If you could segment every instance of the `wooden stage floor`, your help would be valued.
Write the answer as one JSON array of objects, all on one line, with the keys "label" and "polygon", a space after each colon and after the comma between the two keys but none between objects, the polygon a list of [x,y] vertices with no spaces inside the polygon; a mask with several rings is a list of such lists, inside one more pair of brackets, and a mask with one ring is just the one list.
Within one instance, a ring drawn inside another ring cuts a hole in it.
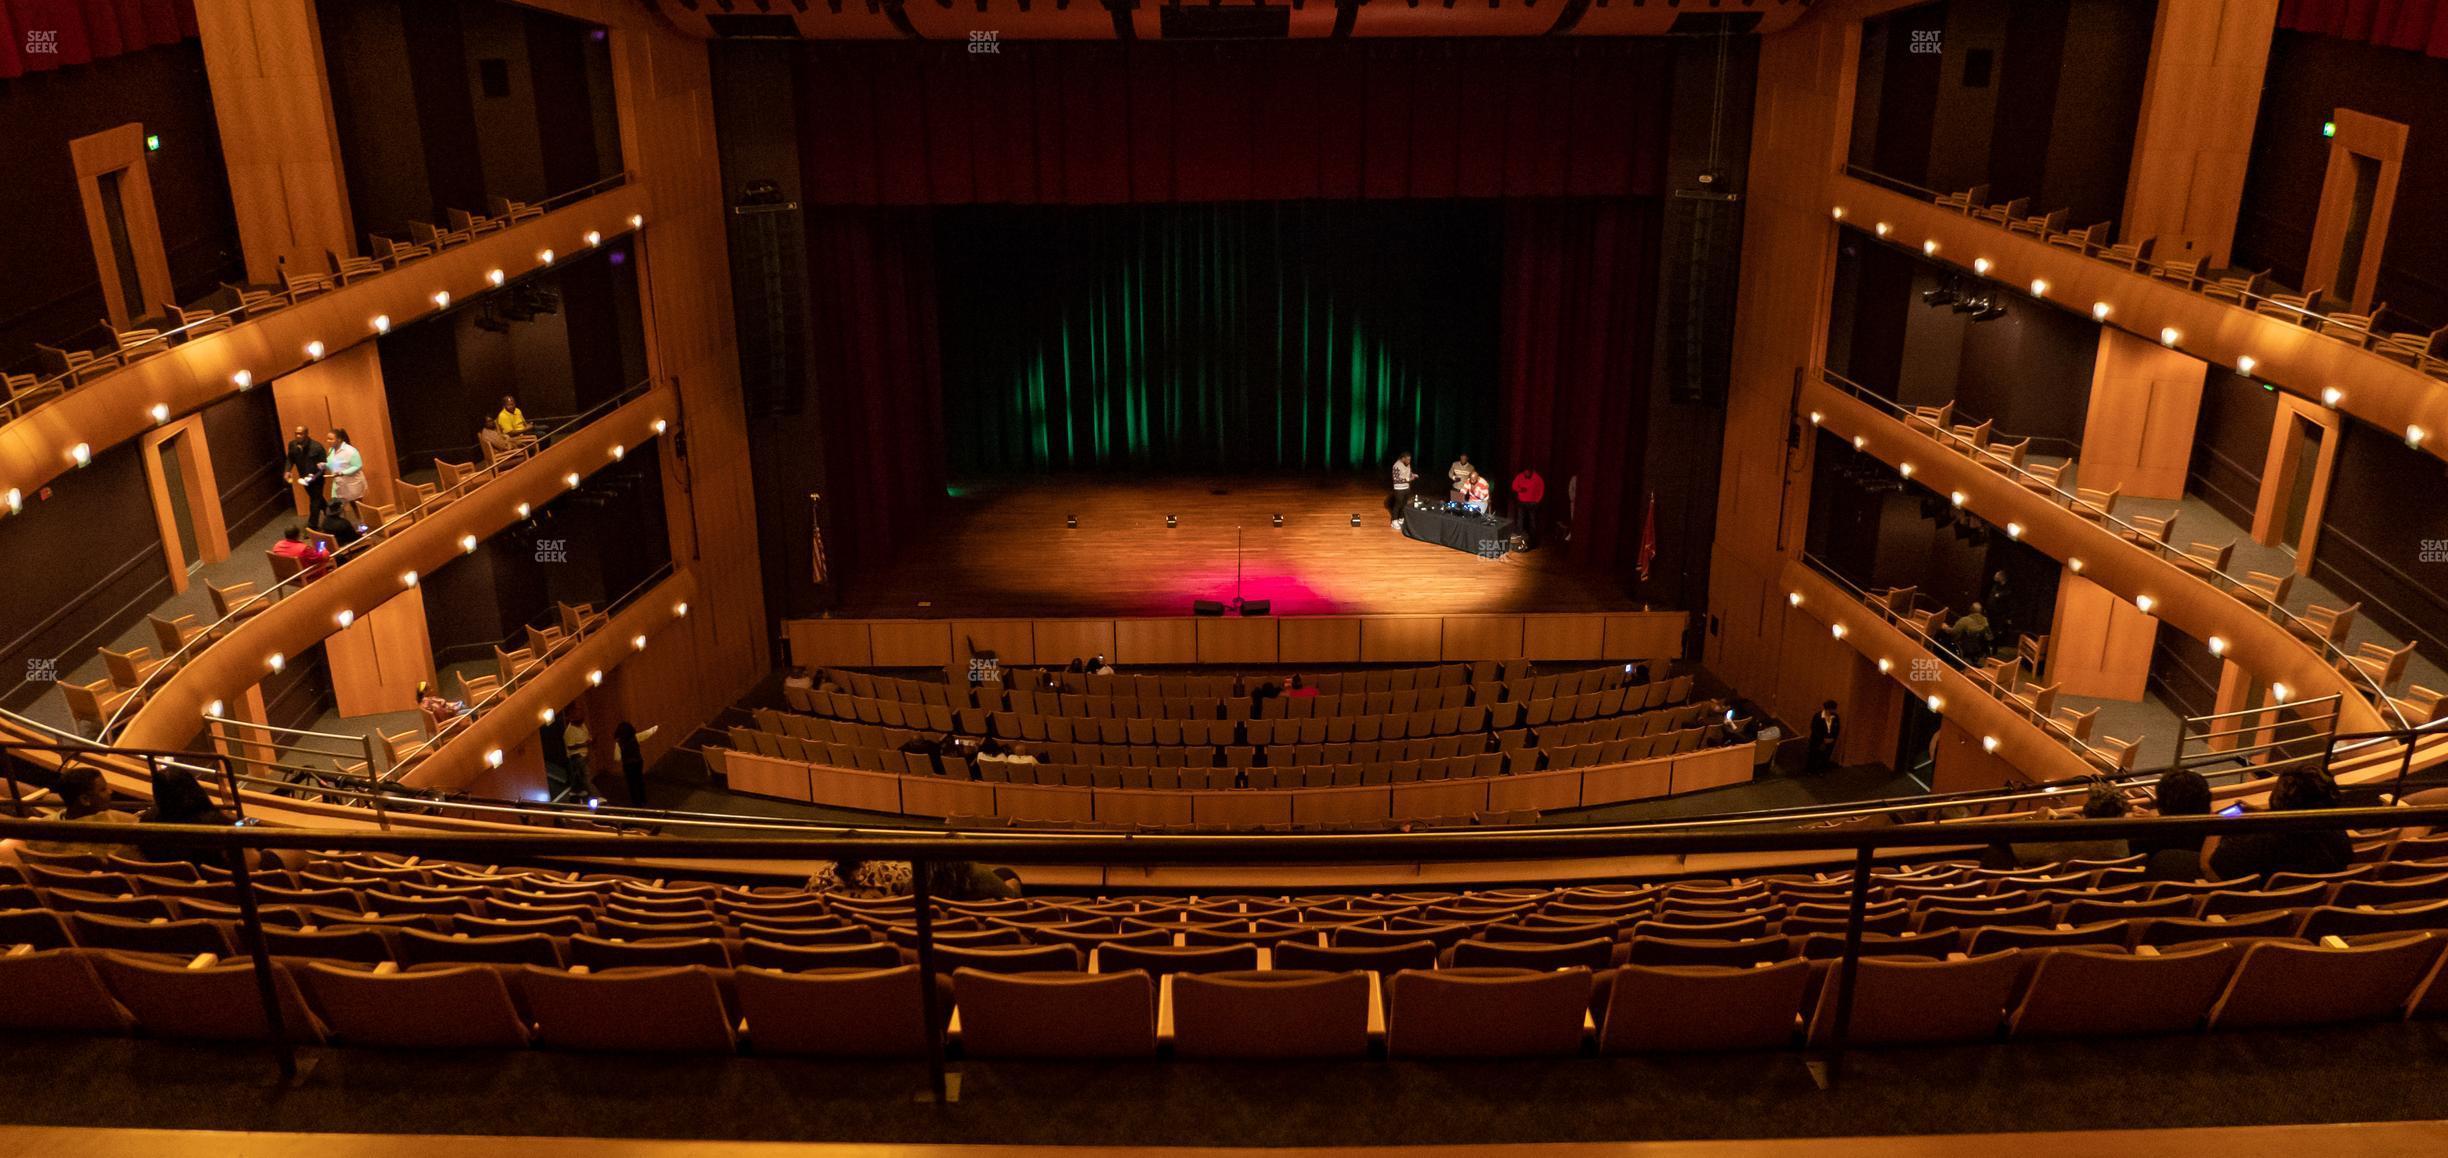
[{"label": "wooden stage floor", "polygon": [[[1236,528],[1240,528],[1243,596],[1269,600],[1278,615],[1636,610],[1621,581],[1598,569],[1569,563],[1556,545],[1494,561],[1406,537],[1390,528],[1377,476],[1333,475],[1243,481],[1218,476],[1121,479],[1105,476],[986,481],[957,485],[934,524],[891,564],[847,580],[837,614],[858,617],[1145,616],[1190,614],[1194,599],[1230,602],[1236,593]],[[1078,529],[1066,529],[1065,516],[1076,513]]]}]

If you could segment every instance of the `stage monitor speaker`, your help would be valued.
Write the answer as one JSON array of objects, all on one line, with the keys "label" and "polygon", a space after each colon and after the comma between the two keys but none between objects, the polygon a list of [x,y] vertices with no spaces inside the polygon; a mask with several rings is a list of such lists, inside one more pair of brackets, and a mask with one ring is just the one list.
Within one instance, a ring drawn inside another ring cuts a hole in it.
[{"label": "stage monitor speaker", "polygon": [[1663,280],[1669,398],[1679,404],[1724,405],[1729,378],[1735,301],[1739,268],[1742,210],[1739,198],[1726,191],[1703,188],[1678,191],[1671,200],[1666,230],[1671,254]]},{"label": "stage monitor speaker", "polygon": [[1261,599],[1259,600],[1245,600],[1240,607],[1240,614],[1245,617],[1269,615],[1272,601]]},{"label": "stage monitor speaker", "polygon": [[1226,608],[1223,603],[1207,600],[1196,600],[1194,604],[1194,613],[1199,616],[1210,616],[1219,617],[1225,614]]},{"label": "stage monitor speaker", "polygon": [[808,387],[806,271],[803,227],[799,203],[778,200],[778,194],[760,192],[736,205],[728,218],[735,328],[738,342],[744,407],[751,419],[800,414],[805,407]]}]

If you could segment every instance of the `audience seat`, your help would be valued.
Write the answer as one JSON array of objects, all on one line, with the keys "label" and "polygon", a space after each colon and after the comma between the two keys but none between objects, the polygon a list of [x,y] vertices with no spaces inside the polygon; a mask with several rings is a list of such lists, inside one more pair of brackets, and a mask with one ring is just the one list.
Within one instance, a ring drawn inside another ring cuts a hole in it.
[{"label": "audience seat", "polygon": [[[884,969],[899,966],[904,960],[904,952],[893,945],[877,943],[856,944],[796,945],[751,937],[741,944],[740,965],[782,972],[798,972],[817,969]],[[939,965],[948,972],[951,965]]]},{"label": "audience seat", "polygon": [[1113,973],[1140,970],[1159,977],[1171,974],[1209,974],[1252,971],[1259,968],[1259,949],[1258,945],[1244,945],[1170,947],[1161,945],[1106,945],[1096,950],[1093,963],[1097,973]]},{"label": "audience seat", "polygon": [[519,984],[534,1018],[537,1041],[544,1046],[579,1050],[678,1053],[722,1053],[734,1050],[735,1039],[715,971],[697,964],[666,968],[628,968],[597,972],[519,966]]},{"label": "audience seat", "polygon": [[[99,949],[95,960],[106,984],[149,1037],[240,1041],[267,1041],[271,1035],[253,966],[247,962],[224,963],[206,955],[185,963],[154,955]],[[273,977],[282,1012],[284,1036],[293,1043],[313,1044],[323,1041],[323,1027],[305,1005],[289,967],[275,962]]]},{"label": "audience seat", "polygon": [[1433,971],[1405,970],[1392,976],[1386,988],[1387,1050],[1390,1057],[1504,1057],[1566,1055],[1579,1052],[1594,981],[1589,970],[1576,967],[1553,972],[1494,968],[1458,968]]},{"label": "audience seat", "polygon": [[1602,1014],[1598,1047],[1605,1053],[1706,1051],[1784,1048],[1792,1042],[1799,1027],[1799,1010],[1811,968],[1806,961],[1795,959],[1758,967],[1632,965],[1614,972]]},{"label": "audience seat", "polygon": [[2348,946],[2341,942],[2320,946],[2272,941],[2250,944],[2209,1020],[2214,1030],[2300,1026],[2385,1018],[2398,1015],[2439,960],[2445,940],[2437,933],[2424,932],[2384,941]]},{"label": "audience seat", "polygon": [[1578,966],[1601,972],[1613,966],[1616,942],[1609,939],[1588,939],[1566,944],[1514,944],[1469,940],[1458,943],[1451,951],[1451,964],[1456,967],[1500,967],[1539,970],[1552,970]]},{"label": "audience seat", "polygon": [[1152,1057],[1156,1048],[1156,983],[1143,972],[1103,974],[1065,973],[996,974],[963,967],[953,977],[961,1008],[963,1053],[977,1058],[1047,1058],[1078,1059]]},{"label": "audience seat", "polygon": [[76,949],[50,949],[0,952],[0,1015],[0,1030],[47,1032],[126,1033],[135,1020],[108,989],[89,952]]},{"label": "audience seat", "polygon": [[559,969],[568,963],[560,943],[553,937],[538,933],[479,935],[462,932],[446,935],[413,929],[396,931],[391,943],[398,962],[404,967],[469,964],[530,965]]},{"label": "audience seat", "polygon": [[2200,1029],[2242,958],[2244,949],[2228,943],[2202,943],[2159,954],[2134,954],[2089,947],[2058,949],[2040,954],[2024,994],[2009,1020],[2009,1034],[2016,1038],[2138,1035],[2185,1032]]},{"label": "audience seat", "polygon": [[[753,1048],[757,1053],[844,1057],[925,1057],[927,1049],[919,968],[911,964],[879,968],[827,968],[804,972],[785,972],[750,965],[737,971],[734,982]],[[953,1006],[950,978],[938,977],[937,1028],[951,1017]]]},{"label": "audience seat", "polygon": [[1371,971],[1387,976],[1403,970],[1429,970],[1438,963],[1439,949],[1433,941],[1419,940],[1391,945],[1322,947],[1309,942],[1288,940],[1277,943],[1271,952],[1274,968],[1332,971]]},{"label": "audience seat", "polygon": [[1368,974],[1292,970],[1250,971],[1205,974],[1184,972],[1170,977],[1176,1055],[1184,1057],[1257,1059],[1362,1057],[1367,1053],[1372,986]]},{"label": "audience seat", "polygon": [[[1990,1040],[1997,1034],[2010,993],[2025,967],[2025,951],[2010,949],[1984,957],[1947,960],[1873,957],[1859,960],[1848,1042],[1858,1046],[1926,1044]],[[1837,974],[1832,972],[1821,990],[1809,1032],[1809,1044],[1820,1047],[1832,1041],[1841,989]]]},{"label": "audience seat", "polygon": [[387,967],[365,969],[307,961],[300,966],[300,976],[331,1034],[344,1043],[420,1049],[511,1049],[529,1046],[533,1036],[519,1013],[501,973],[479,964],[397,971]]}]

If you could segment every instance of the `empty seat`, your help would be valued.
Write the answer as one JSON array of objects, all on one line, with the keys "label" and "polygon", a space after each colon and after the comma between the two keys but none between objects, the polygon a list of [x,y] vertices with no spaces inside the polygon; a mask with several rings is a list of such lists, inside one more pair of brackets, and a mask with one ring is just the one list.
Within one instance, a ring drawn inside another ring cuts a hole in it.
[{"label": "empty seat", "polygon": [[[923,1057],[928,1049],[919,969],[912,964],[878,969],[829,969],[792,973],[751,966],[737,971],[734,981],[753,1047],[760,1053],[847,1057]],[[938,977],[937,1030],[951,1015],[953,1003],[949,978]]]},{"label": "empty seat", "polygon": [[2439,934],[2424,932],[2382,942],[2342,947],[2263,941],[2250,944],[2210,1019],[2212,1029],[2296,1026],[2386,1018],[2400,1014],[2415,988],[2440,957],[2443,941]]},{"label": "empty seat", "polygon": [[[95,962],[110,990],[148,1036],[213,1040],[268,1040],[271,1035],[251,963],[222,963],[203,958],[184,964],[148,956],[104,950],[97,953]],[[288,967],[275,963],[273,977],[282,1012],[284,1036],[292,1042],[313,1043],[322,1041],[322,1028],[303,1002]]]},{"label": "empty seat", "polygon": [[77,912],[68,915],[72,933],[80,947],[168,954],[184,957],[206,954],[224,956],[233,953],[230,938],[221,926],[207,920],[152,922]]},{"label": "empty seat", "polygon": [[1394,975],[1387,986],[1387,1049],[1392,1057],[1505,1057],[1573,1054],[1579,1050],[1593,985],[1592,973],[1580,967],[1552,972],[1509,969],[1460,968],[1435,971],[1405,970]]},{"label": "empty seat", "polygon": [[903,964],[903,951],[889,944],[790,945],[752,937],[741,945],[741,964],[775,971],[794,972],[815,969],[885,969]]},{"label": "empty seat", "polygon": [[1135,969],[1157,976],[1176,973],[1207,974],[1256,970],[1258,966],[1258,946],[1251,944],[1173,947],[1168,946],[1108,945],[1096,950],[1095,966],[1098,972],[1123,972]]},{"label": "empty seat", "polygon": [[[263,930],[265,950],[273,956],[352,962],[370,965],[394,961],[394,956],[390,941],[384,931],[362,928],[320,930],[310,931],[268,927]],[[402,930],[401,935],[416,931]]]},{"label": "empty seat", "polygon": [[988,947],[942,947],[934,950],[933,958],[936,969],[947,972],[967,970],[1003,974],[1078,971],[1084,968],[1085,952],[1070,944],[1036,946]]},{"label": "empty seat", "polygon": [[0,992],[9,996],[0,1002],[0,1029],[17,1031],[126,1033],[134,1019],[107,988],[89,953],[74,949],[59,948],[0,956]]},{"label": "empty seat", "polygon": [[2009,1034],[2015,1037],[2106,1036],[2185,1032],[2199,1028],[2228,982],[2243,954],[2236,945],[2208,942],[2157,955],[2134,955],[2097,948],[2072,948],[2042,953],[2023,997],[2009,1020]]},{"label": "empty seat", "polygon": [[627,968],[655,968],[690,965],[724,969],[730,963],[722,942],[706,938],[686,938],[619,941],[580,935],[569,938],[566,954],[571,964],[596,969]]},{"label": "empty seat", "polygon": [[522,965],[519,981],[534,1019],[537,1040],[545,1046],[580,1050],[689,1053],[730,1052],[735,1046],[734,1032],[712,969],[690,965],[670,968],[615,969],[602,974]]},{"label": "empty seat", "polygon": [[448,1049],[509,1049],[526,1047],[532,1038],[500,973],[484,965],[467,965],[400,972],[387,969],[367,970],[308,961],[300,966],[300,975],[331,1033],[344,1042],[394,1047]]},{"label": "empty seat", "polygon": [[983,1058],[1121,1058],[1154,1055],[1156,982],[1142,972],[1104,974],[1036,973],[1004,975],[963,968],[955,973],[954,982],[961,1010],[963,1050],[967,1055]]},{"label": "empty seat", "polygon": [[1807,961],[1796,959],[1757,968],[1706,966],[1629,966],[1614,973],[1601,1023],[1599,1045],[1602,1052],[1675,1052],[1782,1048],[1791,1043],[1799,1027],[1800,1005],[1812,969]]},{"label": "empty seat", "polygon": [[1271,956],[1275,968],[1332,971],[1355,970],[1373,971],[1388,976],[1406,969],[1426,970],[1436,966],[1439,950],[1434,942],[1423,940],[1391,945],[1322,947],[1307,942],[1288,940],[1276,943]]},{"label": "empty seat", "polygon": [[1629,944],[1628,961],[1633,964],[1659,966],[1695,965],[1742,967],[1785,960],[1795,955],[1794,941],[1781,935],[1738,940],[1694,939],[1635,936]]},{"label": "empty seat", "polygon": [[[1864,958],[1858,962],[1849,1038],[1852,1045],[1897,1045],[1990,1040],[1997,1033],[2010,992],[2022,971],[2024,950],[2008,950],[1984,957],[1937,961],[1913,958]],[[1809,1030],[1809,1042],[1816,1047],[1832,1041],[1841,986],[1833,972],[1821,988],[1820,1000]]]},{"label": "empty seat", "polygon": [[1175,1052],[1182,1057],[1241,1058],[1327,1058],[1364,1056],[1367,1051],[1371,986],[1366,974],[1296,970],[1177,974],[1172,980]]},{"label": "empty seat", "polygon": [[396,930],[391,943],[398,962],[407,969],[430,964],[470,964],[535,965],[557,969],[567,963],[559,944],[550,936],[533,933],[495,935],[437,934],[422,930]]},{"label": "empty seat", "polygon": [[1610,939],[1587,939],[1564,944],[1516,944],[1465,940],[1452,949],[1452,964],[1457,967],[1497,967],[1550,970],[1579,966],[1597,972],[1612,967],[1615,942]]}]

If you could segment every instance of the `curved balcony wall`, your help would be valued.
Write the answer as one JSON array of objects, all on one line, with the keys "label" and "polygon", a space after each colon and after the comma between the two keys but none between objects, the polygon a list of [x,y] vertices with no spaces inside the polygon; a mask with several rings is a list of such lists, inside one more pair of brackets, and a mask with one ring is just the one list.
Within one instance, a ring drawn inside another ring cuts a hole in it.
[{"label": "curved balcony wall", "polygon": [[446,291],[455,305],[492,290],[489,274],[498,268],[510,279],[541,269],[546,249],[560,256],[584,252],[590,231],[603,240],[630,232],[648,210],[645,186],[626,184],[433,255],[305,298],[296,304],[175,345],[94,379],[0,427],[0,496],[13,492],[26,502],[43,486],[77,468],[76,447],[93,457],[156,426],[156,406],[167,421],[194,412],[243,389],[260,387],[310,362],[308,343],[321,342],[325,358],[378,335],[373,320],[383,316],[396,328],[442,312],[433,295]]},{"label": "curved balcony wall", "polygon": [[[1824,625],[1844,625],[1843,640],[1868,660],[1889,662],[1889,674],[1916,700],[1938,696],[1941,715],[1966,730],[1999,741],[1993,753],[2037,783],[2073,779],[2100,772],[2054,735],[1996,697],[1989,688],[1948,663],[1825,576],[1797,561],[1787,563],[1780,574],[1783,590],[1803,596],[1797,610]],[[1916,681],[1908,677],[1916,671],[1935,673],[1935,679]]]},{"label": "curved balcony wall", "polygon": [[2081,575],[2131,603],[2145,595],[2153,601],[2149,613],[2195,639],[2223,638],[2227,657],[2269,681],[2285,683],[2296,699],[2341,694],[2340,731],[2371,732],[2395,727],[2316,651],[2249,605],[2156,555],[2124,541],[2109,529],[1985,466],[1816,378],[1803,389],[1803,410],[1819,415],[1819,425],[1844,438],[1862,437],[1862,450],[1900,469],[1910,464],[1912,480],[1941,494],[1962,493],[1962,506],[1999,527],[2020,524],[2020,540],[2063,562],[2081,561]]},{"label": "curved balcony wall", "polygon": [[356,557],[232,625],[225,636],[204,646],[150,690],[143,704],[127,718],[118,742],[134,748],[171,749],[186,747],[202,730],[206,706],[236,700],[265,676],[271,657],[295,655],[340,630],[339,614],[363,615],[396,595],[417,576],[441,567],[463,554],[462,536],[484,539],[522,520],[521,506],[538,507],[615,459],[615,449],[644,444],[677,409],[672,387],[660,384],[601,418],[570,431],[525,462],[500,473],[428,517],[390,532]]},{"label": "curved balcony wall", "polygon": [[[2104,302],[2111,308],[2105,322],[2154,341],[2164,341],[2163,330],[2175,330],[2174,347],[2209,362],[2230,366],[2252,358],[2252,375],[2320,405],[2331,388],[2342,392],[2336,408],[2378,428],[2403,434],[2413,427],[2423,431],[2422,450],[2448,459],[2448,383],[2286,319],[2234,306],[2162,280],[2023,235],[2012,234],[1992,224],[1856,178],[1835,175],[1829,185],[1829,208],[1843,210],[1846,221],[1873,230],[1885,223],[1888,241],[1908,246],[1938,245],[1928,256],[1973,276],[2024,288],[2036,279],[2047,283],[2043,297],[2080,312]],[[1987,274],[1975,274],[1972,263],[1986,258],[1991,264]]]}]

